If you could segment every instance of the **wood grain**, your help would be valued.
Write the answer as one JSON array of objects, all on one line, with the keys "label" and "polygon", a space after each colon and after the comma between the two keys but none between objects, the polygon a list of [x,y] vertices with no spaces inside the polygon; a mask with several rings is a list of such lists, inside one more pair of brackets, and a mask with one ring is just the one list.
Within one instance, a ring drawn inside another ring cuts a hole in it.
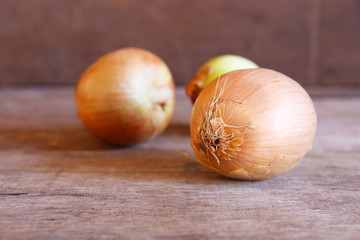
[{"label": "wood grain", "polygon": [[201,239],[358,239],[360,231],[360,124],[360,95],[353,95],[341,98],[324,96],[314,98],[319,120],[318,131],[312,150],[297,167],[285,175],[266,181],[253,182],[235,181],[219,176],[195,162],[180,155],[178,151],[186,152],[193,157],[189,142],[188,124],[191,110],[190,102],[185,97],[181,88],[177,92],[177,107],[172,123],[164,134],[150,142],[131,148],[119,148],[107,145],[95,139],[86,132],[76,116],[72,89],[31,88],[27,89],[0,89],[0,239]]},{"label": "wood grain", "polygon": [[251,59],[261,66],[284,72],[303,84],[308,84],[311,70],[311,37],[313,4],[314,0],[275,0],[271,1],[255,0],[209,0],[205,3],[201,0],[166,1],[158,0],[145,1],[141,0],[75,0],[71,1],[25,0],[2,0],[0,4],[0,85],[62,84],[74,84],[86,67],[104,54],[119,48],[132,46],[144,48],[157,54],[169,65],[177,84],[185,84],[193,78],[197,69],[208,59],[221,54],[237,54]]},{"label": "wood grain", "polygon": [[356,0],[337,1],[335,0],[322,0],[320,16],[319,31],[319,58],[318,81],[320,85],[336,85],[340,82],[344,85],[360,86],[360,81],[359,77],[360,73],[360,50],[359,46],[360,38],[360,31],[354,29],[360,29],[360,1]]}]

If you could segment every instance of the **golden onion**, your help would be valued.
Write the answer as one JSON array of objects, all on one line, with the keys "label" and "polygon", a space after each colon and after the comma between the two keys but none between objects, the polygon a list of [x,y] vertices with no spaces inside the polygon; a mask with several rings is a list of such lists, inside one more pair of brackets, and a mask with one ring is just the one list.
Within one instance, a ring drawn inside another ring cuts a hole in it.
[{"label": "golden onion", "polygon": [[306,91],[296,82],[290,78],[278,72],[268,69],[258,68],[232,71],[211,82],[207,87],[202,90],[193,107],[190,126],[191,132],[191,145],[199,162],[220,174],[233,178],[247,180],[262,180],[271,178],[285,173],[294,167],[304,156],[311,146],[316,130],[317,117],[312,101]]},{"label": "golden onion", "polygon": [[84,125],[93,135],[107,142],[122,145],[132,145],[146,141],[161,133],[167,126],[171,118],[174,108],[175,94],[173,78],[167,66],[160,58],[148,51],[137,48],[125,48],[107,54],[99,59],[89,67],[81,77],[76,87],[76,99],[78,114]]}]

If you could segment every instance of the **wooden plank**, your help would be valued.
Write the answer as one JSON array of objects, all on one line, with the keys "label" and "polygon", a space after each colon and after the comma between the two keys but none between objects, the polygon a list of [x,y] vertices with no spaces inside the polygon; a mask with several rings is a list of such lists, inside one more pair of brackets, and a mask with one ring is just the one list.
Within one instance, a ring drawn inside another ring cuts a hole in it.
[{"label": "wooden plank", "polygon": [[163,58],[173,72],[176,84],[185,84],[193,78],[197,69],[209,58],[222,54],[239,54],[251,59],[264,67],[276,69],[291,76],[303,84],[309,83],[311,67],[311,40],[313,5],[314,0],[275,0],[271,1],[255,0],[236,1],[232,0],[208,0],[205,5],[203,1],[186,0],[180,1],[107,0],[101,1],[87,0],[57,1],[37,0],[31,1],[25,0],[9,1],[0,1],[0,84],[4,85],[29,84],[74,84],[85,68],[103,54],[119,48],[133,46],[148,49]]},{"label": "wooden plank", "polygon": [[319,57],[318,76],[320,85],[337,85],[360,86],[360,81],[358,76],[360,75],[360,50],[359,46],[360,40],[360,13],[360,2],[356,0],[336,1],[338,0],[321,0],[319,35]]},{"label": "wooden plank", "polygon": [[284,175],[267,181],[253,182],[236,181],[221,177],[195,162],[180,155],[178,151],[187,152],[193,158],[189,144],[188,124],[192,106],[186,98],[182,89],[178,89],[176,111],[172,123],[164,134],[149,142],[132,148],[118,148],[104,144],[91,136],[84,130],[76,116],[72,89],[35,89],[0,89],[0,239],[108,239],[112,238],[121,239],[358,239],[360,231],[360,124],[360,96],[351,96],[344,98],[320,96],[314,98],[319,118],[318,132],[312,150],[296,168]]}]

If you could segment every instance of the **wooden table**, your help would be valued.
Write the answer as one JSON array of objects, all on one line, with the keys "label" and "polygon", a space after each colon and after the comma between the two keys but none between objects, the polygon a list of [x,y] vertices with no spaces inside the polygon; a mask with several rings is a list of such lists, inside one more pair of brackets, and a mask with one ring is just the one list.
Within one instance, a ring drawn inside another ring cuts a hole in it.
[{"label": "wooden table", "polygon": [[191,104],[184,95],[182,89],[177,90],[177,107],[172,123],[162,135],[147,143],[131,148],[118,148],[104,144],[87,133],[77,118],[73,98],[73,88],[30,88],[26,89],[0,89],[0,239],[205,239],[360,239],[360,94],[340,96],[313,95],[318,115],[318,132],[312,150],[295,169],[284,175],[270,180],[254,182],[236,181],[219,176],[201,165],[182,156],[179,151],[188,153],[193,157],[189,142],[189,123]]}]

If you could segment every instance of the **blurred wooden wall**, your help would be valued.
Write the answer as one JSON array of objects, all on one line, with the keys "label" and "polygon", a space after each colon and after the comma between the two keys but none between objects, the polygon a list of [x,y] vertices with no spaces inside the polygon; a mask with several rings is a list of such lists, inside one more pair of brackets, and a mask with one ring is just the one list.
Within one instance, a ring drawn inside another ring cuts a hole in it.
[{"label": "blurred wooden wall", "polygon": [[132,46],[148,49],[164,59],[172,71],[177,84],[181,85],[191,80],[197,68],[208,59],[217,55],[229,53],[245,56],[263,67],[275,69],[293,77],[303,85],[360,86],[360,0],[194,0],[73,0],[69,1],[29,0],[0,0],[0,86],[40,84],[74,84],[86,67],[100,56],[115,49]]}]

